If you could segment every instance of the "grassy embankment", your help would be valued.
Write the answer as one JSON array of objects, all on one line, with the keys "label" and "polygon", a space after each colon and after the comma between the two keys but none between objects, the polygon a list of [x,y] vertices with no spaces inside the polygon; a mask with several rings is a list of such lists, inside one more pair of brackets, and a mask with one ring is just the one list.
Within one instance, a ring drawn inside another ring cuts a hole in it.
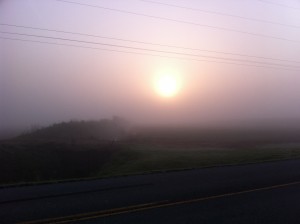
[{"label": "grassy embankment", "polygon": [[67,138],[53,139],[25,137],[0,142],[0,184],[8,184],[32,182],[39,182],[75,179],[104,177],[161,171],[187,169],[232,164],[241,164],[286,159],[300,158],[300,142],[298,138],[298,133],[272,134],[234,132],[222,131],[215,132],[203,131],[188,131],[167,131],[141,132],[123,140],[119,141],[100,140],[96,138]]},{"label": "grassy embankment", "polygon": [[271,145],[259,146],[241,149],[235,148],[170,148],[166,146],[156,145],[133,145],[126,150],[117,152],[112,158],[110,162],[104,165],[101,171],[97,172],[99,176],[110,176],[158,171],[176,170],[197,168],[223,165],[236,164],[254,163],[258,162],[278,160],[300,158],[300,145],[286,144],[287,145]]}]

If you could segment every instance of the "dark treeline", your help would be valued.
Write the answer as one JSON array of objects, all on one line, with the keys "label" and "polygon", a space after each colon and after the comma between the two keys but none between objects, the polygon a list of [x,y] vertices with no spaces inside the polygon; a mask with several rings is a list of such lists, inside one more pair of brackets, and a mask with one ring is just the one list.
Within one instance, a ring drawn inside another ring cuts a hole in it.
[{"label": "dark treeline", "polygon": [[296,127],[290,128],[281,128],[273,129],[268,127],[264,128],[205,128],[207,129],[196,127],[177,127],[173,128],[167,127],[140,127],[135,129],[135,135],[131,135],[129,139],[133,142],[138,143],[151,143],[175,146],[205,146],[228,147],[233,147],[240,148],[244,146],[252,146],[264,144],[298,143],[300,143],[300,128]]},{"label": "dark treeline", "polygon": [[[147,162],[149,157],[159,159],[161,155],[165,155],[163,151],[148,154],[142,150],[149,148],[153,150],[166,148],[175,150],[179,148],[185,150],[191,148],[199,150],[206,148],[214,148],[246,150],[254,149],[258,146],[271,144],[282,145],[289,142],[289,147],[298,147],[300,140],[300,129],[295,128],[291,129],[212,129],[173,127],[141,127],[129,128],[129,123],[125,120],[119,117],[115,117],[111,119],[105,119],[97,121],[74,121],[58,123],[45,128],[35,128],[32,131],[9,140],[0,140],[0,184],[54,180],[95,177],[100,176],[104,173],[108,173],[113,169],[121,169],[116,167],[124,167],[121,165],[126,163],[129,167],[135,162],[143,160]],[[168,159],[173,154],[170,154],[164,159]],[[144,164],[139,164],[142,168]],[[182,162],[178,159],[177,163]]]},{"label": "dark treeline", "polygon": [[85,139],[104,140],[117,140],[125,137],[129,124],[125,119],[118,117],[114,117],[111,119],[104,119],[97,121],[72,121],[59,123],[45,128],[36,127],[31,131],[18,137],[20,139],[48,139],[57,140],[81,140]]},{"label": "dark treeline", "polygon": [[97,121],[73,121],[60,123],[44,128],[37,128],[30,132],[13,139],[0,141],[0,184],[9,183],[54,180],[63,179],[82,178],[96,176],[98,171],[109,162],[112,156],[120,151],[124,148],[119,142],[121,139],[125,138],[128,127],[128,122],[118,117],[111,119],[105,119]]},{"label": "dark treeline", "polygon": [[39,142],[35,143],[31,141],[23,142],[13,141],[15,142],[5,141],[0,144],[0,159],[1,157],[0,168],[1,172],[0,177],[0,183],[12,183],[23,182],[40,181],[66,179],[91,177],[96,176],[98,171],[109,161],[114,154],[121,150],[121,146],[117,144],[107,143],[100,143],[82,144],[76,143],[76,144],[57,142]]}]

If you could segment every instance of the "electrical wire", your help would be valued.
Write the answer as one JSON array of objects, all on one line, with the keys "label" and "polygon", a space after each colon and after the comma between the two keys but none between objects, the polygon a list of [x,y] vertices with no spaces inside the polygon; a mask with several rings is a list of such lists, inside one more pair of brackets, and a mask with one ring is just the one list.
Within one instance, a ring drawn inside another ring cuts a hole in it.
[{"label": "electrical wire", "polygon": [[292,9],[296,10],[300,10],[300,8],[298,8],[286,5],[280,3],[276,3],[263,0],[257,0],[259,1],[266,4],[270,4],[278,6]]},{"label": "electrical wire", "polygon": [[191,25],[209,28],[212,29],[227,31],[232,32],[239,33],[252,36],[256,36],[266,38],[273,39],[290,42],[299,43],[300,43],[300,41],[296,40],[289,39],[282,37],[273,36],[255,33],[234,29],[223,27],[216,26],[187,21],[174,19],[165,17],[155,16],[153,15],[136,12],[112,8],[95,5],[88,4],[76,2],[63,0],[54,0],[56,1],[71,4],[75,4],[80,6],[91,7],[106,10],[122,13],[130,14],[132,15],[141,16],[149,18],[156,19],[173,22]]},{"label": "electrical wire", "polygon": [[286,62],[295,63],[300,63],[300,61],[287,60],[283,59],[267,57],[257,56],[245,54],[237,53],[226,52],[222,51],[218,51],[202,49],[185,47],[172,45],[162,44],[150,42],[141,41],[125,39],[121,38],[110,37],[98,35],[89,34],[83,33],[66,31],[54,29],[50,29],[37,27],[18,25],[12,24],[0,23],[1,26],[15,27],[19,28],[23,28],[42,31],[47,31],[59,33],[70,34],[84,36],[96,38],[110,39],[111,40],[124,41],[134,43],[145,44],[149,45],[166,47],[173,48],[188,50],[199,51],[213,53],[214,53],[237,56],[248,57],[260,59],[270,60]]},{"label": "electrical wire", "polygon": [[158,57],[176,59],[191,61],[207,62],[223,64],[235,65],[252,67],[277,69],[293,71],[298,71],[298,70],[294,68],[280,67],[276,67],[260,65],[252,64],[246,64],[236,63],[224,61],[220,61],[208,60],[191,58],[187,58],[170,56],[162,55],[152,54],[141,52],[136,52],[120,50],[112,49],[99,48],[84,46],[75,45],[62,43],[57,43],[41,41],[33,40],[29,40],[17,38],[3,37],[0,36],[0,39],[10,40],[26,42],[52,45],[61,46],[65,46],[79,48],[97,50],[114,52],[125,53],[141,55],[144,55]]},{"label": "electrical wire", "polygon": [[158,53],[163,53],[179,55],[193,57],[198,57],[214,59],[224,60],[242,62],[259,64],[276,66],[289,67],[299,68],[300,70],[300,67],[273,63],[269,63],[256,61],[247,60],[239,59],[235,59],[229,58],[219,57],[204,55],[191,54],[178,52],[158,50],[146,48],[135,47],[123,45],[112,44],[96,42],[80,40],[75,39],[65,38],[47,36],[31,34],[18,33],[12,32],[6,32],[0,31],[0,33],[5,34],[10,34],[22,36],[33,37],[43,38],[50,39],[68,41],[87,44],[94,44],[103,46],[116,47],[129,49],[133,50],[137,50],[148,51]]},{"label": "electrical wire", "polygon": [[205,10],[202,9],[189,7],[177,5],[166,3],[159,2],[150,0],[140,0],[140,1],[148,3],[157,4],[166,6],[171,7],[184,9],[189,10],[202,12],[204,13],[218,15],[230,17],[247,20],[249,21],[253,21],[262,23],[266,23],[276,25],[287,27],[295,28],[299,29],[300,27],[300,26],[282,23],[271,21],[253,18],[246,17],[242,16],[225,13],[221,12]]}]

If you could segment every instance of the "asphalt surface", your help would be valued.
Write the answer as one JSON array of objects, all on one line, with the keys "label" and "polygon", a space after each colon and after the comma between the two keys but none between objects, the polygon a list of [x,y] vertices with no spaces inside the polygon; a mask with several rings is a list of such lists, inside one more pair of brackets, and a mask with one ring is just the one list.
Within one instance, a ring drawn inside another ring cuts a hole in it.
[{"label": "asphalt surface", "polygon": [[193,170],[142,175],[87,181],[8,188],[0,188],[0,223],[111,223],[300,223],[300,160],[288,160],[290,161],[272,162],[246,165],[218,167]]}]

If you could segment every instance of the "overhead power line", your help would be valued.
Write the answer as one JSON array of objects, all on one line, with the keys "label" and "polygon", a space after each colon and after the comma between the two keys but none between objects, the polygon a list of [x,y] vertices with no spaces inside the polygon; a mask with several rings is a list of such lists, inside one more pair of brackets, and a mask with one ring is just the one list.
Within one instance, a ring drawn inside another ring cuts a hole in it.
[{"label": "overhead power line", "polygon": [[263,3],[270,4],[278,6],[292,9],[296,10],[300,10],[300,8],[298,8],[294,7],[279,3],[272,2],[263,0],[257,0]]},{"label": "overhead power line", "polygon": [[181,57],[165,55],[154,54],[150,53],[140,52],[127,51],[116,49],[99,48],[87,46],[82,46],[70,44],[63,43],[45,42],[47,41],[31,40],[18,38],[4,37],[2,37],[0,35],[0,39],[12,40],[17,41],[45,44],[52,45],[61,46],[65,46],[79,48],[97,50],[115,52],[132,54],[141,55],[145,55],[149,56],[167,58],[184,60],[189,61],[194,61],[207,62],[223,64],[235,65],[253,67],[264,68],[268,68],[285,70],[294,71],[298,71],[300,68],[294,67],[275,67],[271,65],[264,65],[244,63],[239,63],[224,61],[208,60],[204,59],[192,58]]},{"label": "overhead power line", "polygon": [[145,48],[135,47],[123,45],[112,44],[96,42],[87,41],[74,39],[46,36],[41,35],[29,34],[10,32],[6,32],[0,31],[0,33],[5,34],[9,34],[22,36],[33,37],[50,39],[57,40],[68,41],[87,44],[92,44],[111,47],[123,48],[133,50],[143,51],[150,52],[158,53],[171,54],[183,56],[196,57],[214,59],[230,61],[246,63],[250,63],[266,65],[275,66],[285,67],[289,67],[297,69],[300,69],[300,67],[298,66],[284,65],[285,64],[269,63],[256,61],[239,59],[235,59],[229,58],[219,57],[204,55],[191,54],[179,52],[169,51],[160,50]]},{"label": "overhead power line", "polygon": [[85,33],[73,32],[54,29],[51,29],[36,27],[19,25],[11,24],[0,23],[1,26],[7,26],[11,27],[24,28],[33,30],[46,31],[58,33],[77,35],[90,37],[97,38],[107,39],[112,40],[123,41],[132,43],[145,44],[155,46],[167,47],[172,48],[197,51],[205,52],[222,54],[227,55],[239,56],[253,58],[268,60],[272,60],[277,61],[293,63],[300,63],[300,61],[296,61],[283,59],[267,57],[257,56],[245,54],[228,52],[211,50],[195,48],[186,47],[180,46],[163,44],[150,42],[141,41],[125,39],[121,38],[110,37],[99,35],[89,34]]},{"label": "overhead power line", "polygon": [[122,13],[130,14],[138,16],[142,16],[144,17],[162,20],[179,23],[197,26],[204,27],[212,29],[227,31],[232,32],[239,33],[252,36],[256,36],[266,38],[273,39],[290,42],[299,43],[300,43],[300,41],[298,40],[294,40],[281,37],[267,35],[245,31],[234,29],[223,27],[216,26],[187,21],[174,19],[165,17],[155,16],[153,15],[130,11],[117,9],[113,8],[103,7],[101,6],[88,4],[70,1],[62,0],[54,0],[56,1],[70,4],[74,4],[82,6],[95,8],[112,11]]},{"label": "overhead power line", "polygon": [[170,7],[179,8],[188,10],[197,11],[209,14],[219,15],[224,16],[236,18],[245,20],[258,22],[262,23],[266,23],[270,24],[283,26],[286,27],[296,28],[300,28],[300,26],[282,23],[271,21],[253,18],[246,17],[237,15],[220,12],[216,11],[204,10],[202,9],[189,7],[177,5],[166,3],[159,2],[150,0],[140,0],[140,1],[149,3],[162,5]]},{"label": "overhead power line", "polygon": [[93,47],[83,46],[69,44],[57,43],[41,41],[33,40],[29,40],[17,38],[1,37],[0,35],[0,39],[18,41],[31,43],[35,43],[51,45],[62,46],[72,47],[86,49],[97,50],[113,52],[124,53],[130,54],[143,55],[157,57],[167,58],[183,60],[190,61],[195,61],[204,62],[215,63],[224,64],[235,65],[253,67],[263,68],[274,69],[279,70],[277,69],[292,71],[297,71],[296,69],[290,68],[266,66],[262,65],[249,64],[233,63],[235,62],[220,61],[208,60],[191,58],[187,58],[170,56],[153,54],[141,52],[137,52],[127,51],[112,49],[97,48]]},{"label": "overhead power line", "polygon": [[[246,66],[263,68],[267,68],[278,69],[278,67],[265,66],[261,65],[245,64],[236,63],[223,61],[219,61],[207,60],[191,58],[187,58],[171,56],[162,55],[146,53],[142,52],[136,52],[120,50],[113,49],[109,49],[92,47],[75,45],[71,44],[57,43],[41,41],[33,40],[29,40],[17,38],[1,37],[0,35],[0,39],[17,41],[33,43],[46,44],[50,45],[63,46],[79,48],[106,51],[124,53],[140,55],[152,56],[157,57],[167,58],[184,60],[193,61],[207,62],[225,64],[235,65]],[[291,69],[281,68],[279,69],[288,70],[292,70],[294,71],[296,69]]]}]

